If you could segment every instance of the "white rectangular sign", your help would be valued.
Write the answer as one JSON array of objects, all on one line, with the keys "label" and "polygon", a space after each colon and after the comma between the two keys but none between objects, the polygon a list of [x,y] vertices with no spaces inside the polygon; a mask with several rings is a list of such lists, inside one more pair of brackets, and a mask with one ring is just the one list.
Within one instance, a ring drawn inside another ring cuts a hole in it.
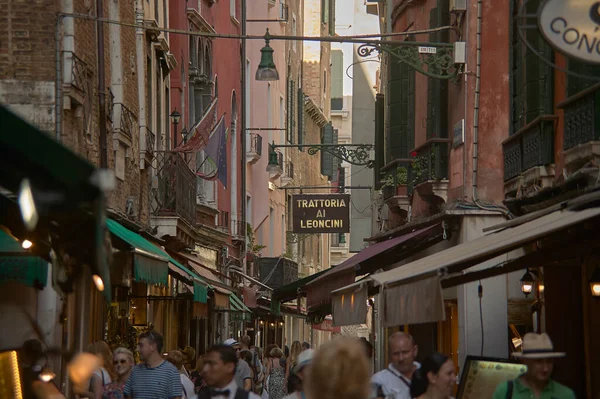
[{"label": "white rectangular sign", "polygon": [[422,54],[436,54],[437,50],[437,48],[435,47],[427,47],[419,46],[418,49],[419,53]]}]

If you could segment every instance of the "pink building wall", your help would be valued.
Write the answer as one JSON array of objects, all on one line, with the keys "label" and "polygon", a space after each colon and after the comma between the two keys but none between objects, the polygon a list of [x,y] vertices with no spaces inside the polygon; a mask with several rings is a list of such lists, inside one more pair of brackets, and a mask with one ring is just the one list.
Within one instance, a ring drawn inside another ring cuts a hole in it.
[{"label": "pink building wall", "polygon": [[[212,70],[215,82],[216,94],[218,98],[217,109],[218,119],[225,115],[225,124],[229,128],[227,142],[227,156],[228,178],[226,186],[217,181],[217,189],[218,209],[229,213],[232,220],[241,220],[241,208],[245,203],[242,197],[241,188],[242,175],[240,166],[240,161],[244,155],[241,150],[241,140],[243,136],[241,120],[242,105],[241,88],[241,41],[237,39],[223,39],[212,39]],[[183,0],[169,0],[170,13],[169,18],[171,29],[196,30],[188,19],[187,8],[194,8],[214,29],[217,33],[237,35],[241,34],[240,23],[231,16],[230,1],[221,1],[210,6],[208,2],[190,2]],[[171,110],[177,108],[182,114],[181,122],[178,127],[178,135],[187,120],[189,91],[188,72],[190,61],[189,36],[185,35],[170,34],[170,50],[177,58],[178,66],[171,74],[171,91],[170,96]],[[230,159],[232,155],[234,140],[237,148],[236,180],[232,181],[233,172]],[[231,189],[237,191],[237,211],[232,212]],[[237,123],[235,133],[232,128],[232,118],[237,115]],[[236,16],[240,15],[240,1],[236,0]],[[232,101],[235,92],[236,100],[235,107]],[[182,141],[180,135],[178,142]]]},{"label": "pink building wall", "polygon": [[[262,155],[259,161],[254,164],[247,164],[247,194],[251,199],[250,222],[255,231],[256,243],[268,246],[259,253],[264,256],[279,256],[285,251],[285,223],[281,221],[285,214],[285,191],[274,188],[281,185],[280,178],[274,179],[269,188],[269,174],[266,170],[269,150],[268,143],[273,141],[277,144],[283,144],[284,131],[263,131],[251,130],[247,133],[259,133],[262,137]],[[280,77],[279,81],[269,82],[255,81],[255,75],[261,56],[260,49],[265,45],[264,40],[247,40],[247,57],[250,62],[249,78],[250,98],[248,128],[285,128],[285,113],[281,118],[280,105],[280,98],[286,99],[286,77],[287,65],[285,57],[285,41],[274,40],[269,43],[274,51],[273,55]],[[279,1],[275,6],[265,1],[248,7],[247,20],[247,34],[252,35],[264,35],[267,27],[272,35],[285,35],[285,24],[276,21],[279,17]],[[254,19],[271,20],[275,22],[250,22]],[[270,208],[273,208],[274,221],[269,220]],[[272,234],[273,241],[270,240],[271,228],[274,230]],[[285,154],[286,149],[279,149]],[[268,100],[270,90],[270,102]]]}]

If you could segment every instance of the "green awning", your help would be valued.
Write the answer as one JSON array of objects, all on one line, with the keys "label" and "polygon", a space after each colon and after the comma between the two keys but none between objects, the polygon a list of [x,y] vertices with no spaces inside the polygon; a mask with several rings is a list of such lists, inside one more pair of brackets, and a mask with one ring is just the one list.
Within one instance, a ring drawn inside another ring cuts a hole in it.
[{"label": "green awning", "polygon": [[28,178],[35,189],[64,194],[65,204],[78,206],[80,202],[90,202],[98,198],[101,193],[99,189],[92,181],[92,177],[97,169],[89,162],[56,141],[52,133],[46,133],[41,131],[14,114],[4,106],[0,105],[0,169],[2,173],[0,185],[13,193],[17,193],[22,180]]},{"label": "green awning", "polygon": [[232,316],[234,320],[251,320],[252,314],[251,310],[247,307],[245,305],[233,292],[230,296],[230,309],[232,312]]},{"label": "green awning", "polygon": [[38,288],[46,286],[47,282],[48,268],[48,263],[44,260],[36,256],[31,255],[28,251],[22,248],[19,242],[9,235],[0,230],[0,285],[9,281],[21,283],[29,287],[34,287]]},{"label": "green awning", "polygon": [[272,299],[276,299],[284,303],[298,298],[298,290],[306,285],[310,282],[326,272],[331,271],[331,269],[326,269],[281,287],[275,289],[272,295]]},{"label": "green awning", "polygon": [[208,288],[206,284],[195,279],[194,279],[193,283],[194,289],[194,302],[202,303],[206,304],[208,299]]},{"label": "green awning", "polygon": [[141,281],[150,284],[159,284],[166,285],[168,282],[168,266],[169,262],[187,274],[194,285],[194,301],[202,303],[207,303],[207,294],[208,284],[202,278],[173,258],[167,253],[138,234],[126,228],[117,222],[111,219],[107,219],[107,226],[111,233],[115,235],[130,245],[134,250],[134,280]]}]

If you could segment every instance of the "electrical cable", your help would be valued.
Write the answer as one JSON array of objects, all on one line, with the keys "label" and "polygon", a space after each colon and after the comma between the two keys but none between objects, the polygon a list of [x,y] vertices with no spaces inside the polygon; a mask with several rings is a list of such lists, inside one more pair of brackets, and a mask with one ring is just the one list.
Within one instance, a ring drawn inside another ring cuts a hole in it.
[{"label": "electrical cable", "polygon": [[482,300],[483,292],[483,288],[481,284],[481,280],[479,280],[478,292],[479,302],[480,323],[481,331],[481,355],[483,358],[484,348],[484,330],[483,317]]},{"label": "electrical cable", "polygon": [[[71,17],[74,18],[93,21],[137,29],[157,31],[165,33],[188,35],[189,36],[198,36],[211,38],[264,40],[264,36],[254,35],[246,35],[224,34],[177,29],[173,29],[164,27],[149,27],[107,18],[99,18],[93,15],[74,13],[62,13],[57,13],[59,18]],[[436,28],[414,31],[389,33],[385,34],[378,33],[349,36],[312,37],[294,36],[284,36],[272,35],[269,40],[291,40],[314,41],[323,41],[337,43],[351,40],[379,38],[425,34],[447,30],[452,30],[453,26],[443,26]],[[362,43],[358,40],[357,43]],[[388,43],[393,44],[393,42]]]}]

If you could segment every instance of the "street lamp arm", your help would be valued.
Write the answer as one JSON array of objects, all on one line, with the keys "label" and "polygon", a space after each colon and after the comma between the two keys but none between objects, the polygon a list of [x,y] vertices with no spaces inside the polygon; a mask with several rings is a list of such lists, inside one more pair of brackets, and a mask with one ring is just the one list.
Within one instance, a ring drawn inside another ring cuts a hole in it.
[{"label": "street lamp arm", "polygon": [[319,151],[328,153],[348,163],[359,166],[366,166],[372,169],[374,162],[370,158],[370,153],[373,148],[373,144],[291,144],[286,144],[278,145],[274,143],[270,145],[273,151],[278,148],[308,148],[308,154],[312,156],[317,154]]},{"label": "street lamp arm", "polygon": [[377,44],[367,43],[358,47],[357,51],[358,57],[369,57],[375,50],[379,53],[385,53],[401,62],[406,64],[422,74],[432,78],[444,80],[455,79],[460,71],[460,64],[454,64],[453,44],[444,43],[422,43],[406,41],[399,45],[393,42],[382,42]]}]

